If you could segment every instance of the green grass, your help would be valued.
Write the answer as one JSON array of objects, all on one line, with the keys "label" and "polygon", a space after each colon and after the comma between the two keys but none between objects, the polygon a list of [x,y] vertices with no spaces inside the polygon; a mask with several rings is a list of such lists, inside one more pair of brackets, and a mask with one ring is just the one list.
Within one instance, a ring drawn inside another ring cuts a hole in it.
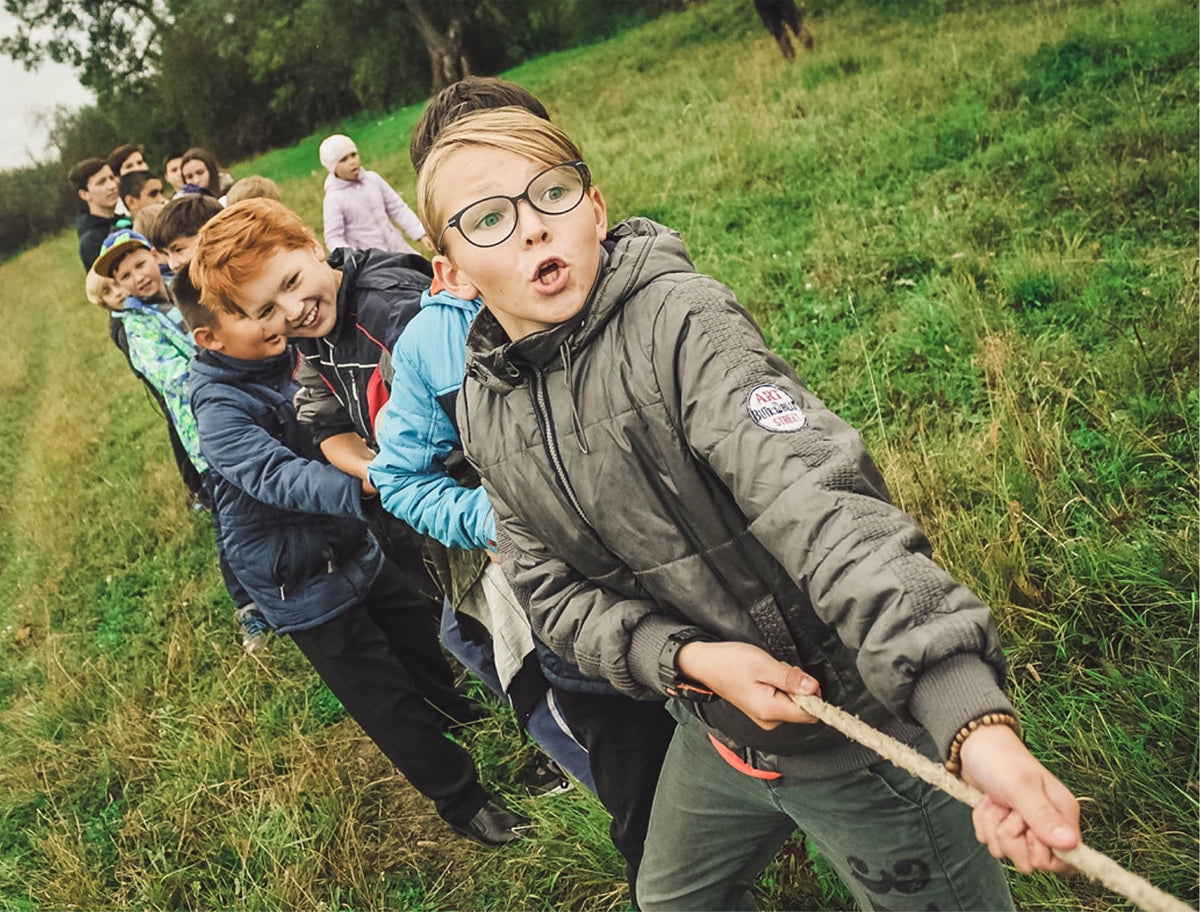
[{"label": "green grass", "polygon": [[[1173,0],[1066,4],[848,3],[811,19],[818,47],[790,66],[737,0],[714,0],[594,46],[544,56],[507,75],[532,89],[581,144],[615,219],[645,214],[681,230],[698,267],[730,285],[814,391],[863,431],[899,503],[924,524],[939,560],[992,604],[1010,659],[1010,684],[1034,751],[1084,800],[1085,839],[1170,892],[1197,902],[1197,224],[1196,3]],[[104,317],[84,303],[73,237],[61,237],[0,266],[9,350],[0,364],[0,900],[3,908],[622,908],[628,899],[600,805],[579,792],[521,805],[538,823],[537,839],[494,853],[457,840],[363,737],[289,643],[274,639],[262,661],[241,655],[213,556],[209,521],[187,508],[159,418],[105,336]],[[766,906],[847,909],[851,902],[825,864],[794,843],[759,881]],[[234,168],[280,180],[286,201],[319,230],[323,176],[315,150],[324,133]],[[414,202],[407,146],[417,107],[334,126],[356,137],[365,160]],[[1049,910],[1124,909],[1122,900],[1083,879],[1012,876],[1021,906]],[[487,783],[511,795],[526,752],[504,712],[467,737]]]}]

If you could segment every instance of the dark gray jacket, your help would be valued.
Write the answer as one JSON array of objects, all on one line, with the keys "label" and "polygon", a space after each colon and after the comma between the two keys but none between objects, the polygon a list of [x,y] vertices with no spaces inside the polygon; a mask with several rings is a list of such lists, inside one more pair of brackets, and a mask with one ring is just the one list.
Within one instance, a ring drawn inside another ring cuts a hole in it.
[{"label": "dark gray jacket", "polygon": [[[910,741],[924,725],[944,752],[961,725],[985,712],[1012,710],[1001,690],[1003,659],[988,608],[931,560],[928,542],[910,517],[892,506],[882,478],[855,431],[804,388],[786,362],[769,351],[755,323],[723,285],[694,271],[678,235],[646,219],[633,219],[611,232],[587,304],[575,319],[512,344],[486,309],[473,323],[459,420],[466,452],[483,478],[498,515],[504,571],[529,602],[535,631],[553,650],[636,697],[662,693],[673,672],[661,660],[671,635],[703,633],[713,638],[753,643],[817,676],[825,698]],[[697,711],[730,744],[756,751],[755,764],[814,778],[838,774],[878,759],[823,725],[786,725],[766,733],[729,704],[719,701]]]}]

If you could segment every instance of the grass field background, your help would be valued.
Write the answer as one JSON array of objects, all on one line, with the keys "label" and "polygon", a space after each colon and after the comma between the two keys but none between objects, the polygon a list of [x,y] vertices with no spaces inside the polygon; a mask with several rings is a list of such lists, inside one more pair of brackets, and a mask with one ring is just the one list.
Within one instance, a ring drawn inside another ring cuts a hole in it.
[{"label": "grass field background", "polygon": [[[863,431],[900,504],[924,524],[940,561],[993,605],[1010,661],[1010,683],[1033,751],[1083,799],[1085,839],[1165,889],[1197,902],[1197,5],[1191,1],[814,4],[816,49],[789,65],[740,0],[713,0],[591,47],[541,57],[506,75],[533,90],[581,145],[614,219],[643,214],[681,230],[698,267],[733,287],[812,390]],[[496,852],[458,840],[366,740],[288,642],[275,639],[261,660],[242,654],[214,558],[210,520],[188,507],[159,417],[107,338],[104,315],[85,303],[73,233],[0,266],[7,355],[0,362],[0,907],[11,909],[624,908],[628,899],[600,806],[581,792],[518,804],[538,822],[537,837]],[[848,897],[798,840],[761,879],[764,906],[849,909]],[[357,139],[365,161],[414,202],[406,144],[419,107],[340,125]],[[315,137],[233,169],[275,177],[289,203],[319,230],[322,187]],[[488,783],[510,796],[527,751],[501,711],[467,738]],[[1014,894],[1026,909],[1125,909],[1122,900],[1083,880],[1013,875]]]}]

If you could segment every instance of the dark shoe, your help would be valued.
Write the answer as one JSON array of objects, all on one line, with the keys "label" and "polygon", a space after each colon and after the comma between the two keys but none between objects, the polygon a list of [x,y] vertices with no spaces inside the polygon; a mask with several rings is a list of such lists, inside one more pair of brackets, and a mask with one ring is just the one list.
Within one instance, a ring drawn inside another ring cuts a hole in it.
[{"label": "dark shoe", "polygon": [[500,846],[524,837],[519,830],[529,826],[530,820],[511,811],[496,797],[490,797],[469,821],[463,827],[451,826],[458,834],[472,838],[488,846]]},{"label": "dark shoe", "polygon": [[527,765],[520,775],[520,782],[529,796],[535,798],[568,792],[574,788],[573,784],[559,765],[546,755],[538,754],[534,761]]}]

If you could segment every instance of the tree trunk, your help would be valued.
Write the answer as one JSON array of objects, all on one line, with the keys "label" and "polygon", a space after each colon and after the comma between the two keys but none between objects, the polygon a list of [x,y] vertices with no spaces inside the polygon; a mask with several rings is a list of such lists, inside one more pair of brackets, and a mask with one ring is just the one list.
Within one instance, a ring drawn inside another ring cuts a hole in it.
[{"label": "tree trunk", "polygon": [[454,3],[454,9],[444,34],[434,23],[420,0],[403,0],[404,5],[427,49],[431,64],[431,94],[435,94],[443,88],[469,75],[471,70],[463,48],[465,21],[459,5]]}]

